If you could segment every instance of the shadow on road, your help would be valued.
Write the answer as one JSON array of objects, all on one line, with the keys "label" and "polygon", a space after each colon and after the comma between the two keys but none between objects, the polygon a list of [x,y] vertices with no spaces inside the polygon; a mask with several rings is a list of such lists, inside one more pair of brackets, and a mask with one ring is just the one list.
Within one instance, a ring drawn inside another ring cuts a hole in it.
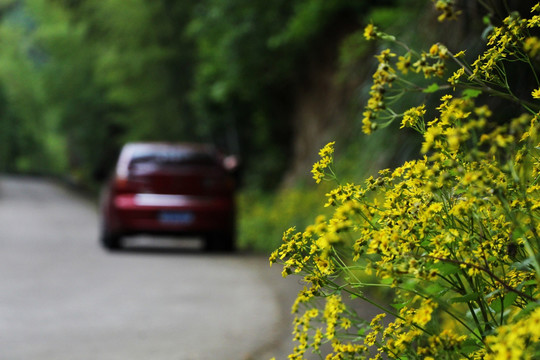
[{"label": "shadow on road", "polygon": [[204,242],[202,238],[165,237],[153,236],[134,236],[123,239],[123,244],[122,249],[114,251],[103,249],[103,251],[113,254],[161,255],[173,256],[182,255],[199,256],[240,257],[264,256],[245,250],[236,250],[232,252],[220,251],[214,251],[210,252],[205,250],[204,246]]}]

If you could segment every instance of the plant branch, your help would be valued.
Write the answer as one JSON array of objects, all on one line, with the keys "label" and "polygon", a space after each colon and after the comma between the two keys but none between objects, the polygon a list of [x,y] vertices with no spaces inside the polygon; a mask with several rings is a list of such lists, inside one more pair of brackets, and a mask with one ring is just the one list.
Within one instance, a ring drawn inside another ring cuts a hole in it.
[{"label": "plant branch", "polygon": [[490,270],[484,267],[469,263],[457,260],[451,259],[442,258],[433,256],[426,255],[425,257],[435,260],[437,260],[448,263],[452,263],[458,265],[462,265],[473,268],[477,269],[486,273],[493,279],[504,287],[508,291],[514,292],[523,298],[533,302],[538,302],[535,298],[527,294],[512,287],[498,277]]}]

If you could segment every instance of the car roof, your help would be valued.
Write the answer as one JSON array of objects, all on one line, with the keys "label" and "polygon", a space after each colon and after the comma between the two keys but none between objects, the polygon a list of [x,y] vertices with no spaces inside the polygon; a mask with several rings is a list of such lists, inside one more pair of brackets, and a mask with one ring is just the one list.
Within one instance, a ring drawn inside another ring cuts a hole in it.
[{"label": "car roof", "polygon": [[212,145],[204,143],[193,143],[185,142],[181,143],[169,142],[129,142],[124,145],[119,157],[117,167],[117,174],[123,176],[127,176],[128,165],[132,158],[137,154],[146,152],[150,153],[155,152],[160,152],[177,151],[189,153],[204,153],[213,156],[218,156],[217,149]]},{"label": "car roof", "polygon": [[203,143],[197,143],[183,142],[179,143],[171,142],[131,142],[124,145],[124,149],[130,149],[130,151],[139,150],[145,150],[149,151],[154,150],[158,150],[181,149],[204,152],[211,152],[215,151],[215,147],[209,144]]}]

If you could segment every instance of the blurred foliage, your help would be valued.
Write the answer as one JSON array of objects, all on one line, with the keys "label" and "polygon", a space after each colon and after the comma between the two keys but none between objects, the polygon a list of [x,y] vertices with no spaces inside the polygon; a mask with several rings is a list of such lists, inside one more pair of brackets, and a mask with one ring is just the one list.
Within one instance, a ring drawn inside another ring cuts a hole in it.
[{"label": "blurred foliage", "polygon": [[[267,192],[256,190],[246,190],[241,192],[238,198],[239,217],[238,226],[238,244],[240,248],[269,253],[279,246],[282,240],[283,230],[294,226],[300,230],[314,222],[318,214],[331,215],[331,209],[323,206],[320,201],[332,190],[334,183],[330,182],[322,183],[314,188],[315,180],[310,179],[304,183],[300,182],[292,187],[281,188],[273,192]],[[419,150],[419,144],[409,138],[402,129],[401,134],[396,132],[395,125],[374,133],[363,141],[343,145],[337,144],[335,168],[338,173],[342,174],[343,183],[353,182],[371,175],[375,175],[383,166],[395,164],[412,157],[414,152]],[[393,151],[380,151],[386,147],[390,147]]]},{"label": "blurred foliage", "polygon": [[[340,138],[342,161],[340,173],[352,180],[392,163],[400,164],[416,145],[405,135],[393,139],[385,132],[373,138],[360,140],[361,100],[367,97],[369,88],[362,84],[372,74],[374,45],[360,42],[364,25],[372,20],[408,40],[431,35],[419,16],[432,6],[429,1],[382,0],[377,2],[306,0],[285,1],[209,0],[193,1],[148,0],[2,0],[0,6],[0,171],[57,174],[96,187],[110,171],[120,147],[125,141],[148,140],[200,141],[215,143],[226,152],[236,154],[241,158],[244,193],[241,201],[246,207],[244,224],[257,223],[259,228],[285,228],[274,215],[286,208],[288,214],[301,214],[310,222],[316,211],[297,199],[295,192],[311,192],[311,181],[291,191],[278,189],[294,155],[294,139],[302,129],[295,126],[293,114],[300,96],[318,75],[318,66],[332,60],[341,67],[335,82],[354,84],[359,89],[346,104],[348,116],[344,123],[330,125]],[[264,232],[250,229],[241,240],[255,248],[274,248],[269,243],[276,237],[272,231]],[[250,231],[259,235],[261,245],[253,245]],[[268,194],[269,190],[277,194],[275,200]]]},{"label": "blurred foliage", "polygon": [[[211,0],[181,2],[169,0],[5,0],[0,3],[0,84],[4,107],[0,121],[3,136],[0,170],[68,174],[85,183],[100,181],[109,169],[121,144],[131,140],[183,140],[212,142],[242,158],[245,170],[245,183],[254,188],[275,189],[290,161],[294,131],[291,117],[295,96],[306,76],[304,64],[309,57],[317,57],[320,45],[332,25],[345,20],[360,28],[365,9],[373,5],[349,0],[326,2],[321,0],[269,1],[232,0],[227,2]],[[385,0],[377,5],[393,3]]]},{"label": "blurred foliage", "polygon": [[3,170],[62,174],[67,172],[77,180],[87,183],[101,180],[114,161],[116,151],[122,143],[131,140],[189,140],[194,133],[186,115],[189,111],[185,100],[190,84],[192,46],[182,35],[183,29],[176,24],[185,23],[191,5],[162,2],[110,0],[102,1],[32,0],[13,2],[4,9],[1,26],[0,81],[5,94],[5,104],[10,116],[2,116],[2,126],[17,132],[3,148]]},{"label": "blurred foliage", "polygon": [[[323,48],[341,47],[328,33],[339,31],[349,34],[339,52],[344,79],[368,73],[372,49],[357,42],[363,26],[373,14],[386,14],[390,23],[394,17],[389,10],[400,1],[384,0],[376,4],[347,0],[329,2],[321,0],[267,1],[229,0],[176,1],[168,0],[4,0],[0,5],[0,171],[55,174],[94,188],[108,175],[121,145],[127,141],[148,140],[197,141],[213,142],[227,152],[238,154],[242,162],[244,192],[241,196],[241,242],[251,248],[272,250],[285,221],[298,224],[309,223],[317,211],[299,194],[312,192],[310,183],[288,190],[276,190],[292,159],[295,131],[292,115],[298,95],[313,72],[305,63],[325,56]],[[387,139],[356,141],[359,133],[357,109],[352,106],[349,131],[343,133],[344,143],[344,166],[353,178],[378,167],[384,156],[372,157],[377,148],[387,146]],[[399,15],[413,7],[400,5]],[[417,8],[424,6],[424,1],[416,1]],[[277,191],[276,197],[269,195],[268,190]]]},{"label": "blurred foliage", "polygon": [[325,186],[320,187],[315,191],[310,188],[298,186],[298,187],[285,189],[275,194],[264,193],[256,191],[244,191],[239,197],[239,235],[238,244],[240,248],[269,253],[280,245],[284,229],[293,226],[303,227],[313,222],[313,215],[323,213],[326,209],[321,206],[320,200],[324,195]]}]

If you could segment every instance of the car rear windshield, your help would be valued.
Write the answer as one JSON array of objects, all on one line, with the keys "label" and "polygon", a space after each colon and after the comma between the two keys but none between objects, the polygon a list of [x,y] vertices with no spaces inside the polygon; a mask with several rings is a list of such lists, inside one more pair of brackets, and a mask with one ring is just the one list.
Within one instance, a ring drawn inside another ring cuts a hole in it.
[{"label": "car rear windshield", "polygon": [[152,164],[168,166],[200,165],[217,165],[217,160],[212,154],[205,152],[165,150],[164,151],[144,152],[135,153],[130,162],[130,167],[141,165]]}]

